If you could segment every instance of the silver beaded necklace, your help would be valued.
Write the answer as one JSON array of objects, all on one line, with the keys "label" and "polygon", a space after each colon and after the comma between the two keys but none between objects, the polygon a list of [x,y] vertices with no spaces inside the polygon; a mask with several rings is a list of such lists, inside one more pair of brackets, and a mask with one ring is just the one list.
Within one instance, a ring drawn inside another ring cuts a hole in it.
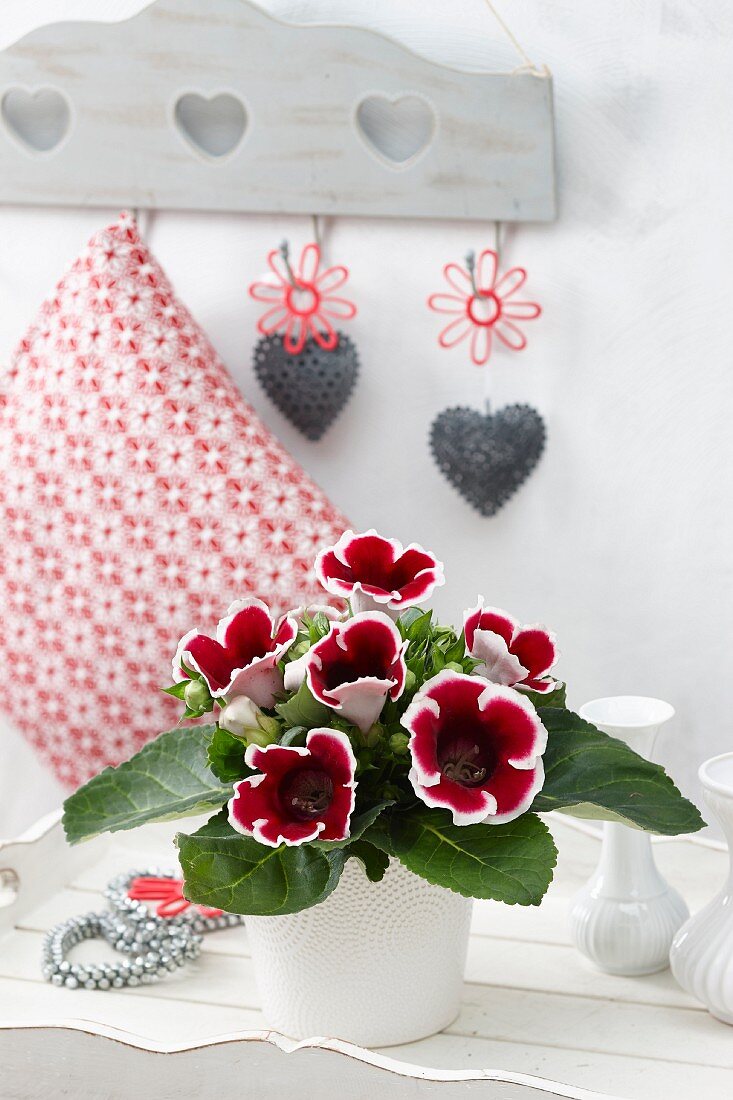
[{"label": "silver beaded necklace", "polygon": [[[204,933],[240,925],[244,917],[233,914],[206,916],[194,909],[169,917],[158,916],[142,901],[129,897],[128,891],[134,879],[150,877],[176,880],[179,873],[155,868],[129,871],[112,879],[104,892],[111,909],[106,912],[92,912],[67,919],[53,927],[44,937],[41,964],[44,979],[59,987],[108,990],[157,982],[199,955]],[[86,964],[69,963],[67,956],[72,948],[86,940],[102,938],[126,957],[121,962]]]}]

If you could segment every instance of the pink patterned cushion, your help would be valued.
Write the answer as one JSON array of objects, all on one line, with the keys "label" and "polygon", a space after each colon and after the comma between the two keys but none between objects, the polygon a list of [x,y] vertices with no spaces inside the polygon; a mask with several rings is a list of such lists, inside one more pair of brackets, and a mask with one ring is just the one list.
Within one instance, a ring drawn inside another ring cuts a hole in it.
[{"label": "pink patterned cushion", "polygon": [[311,569],[318,546],[334,540],[348,523],[256,417],[139,235],[134,220],[124,213],[116,223],[96,234],[56,288],[18,348],[0,391],[0,527],[4,535],[0,563],[0,662],[4,681],[3,706],[65,784],[78,784],[106,764],[120,761],[175,721],[180,706],[157,689],[170,682],[170,660],[180,636],[193,625],[209,630],[234,598],[256,594],[278,610],[318,596]]}]

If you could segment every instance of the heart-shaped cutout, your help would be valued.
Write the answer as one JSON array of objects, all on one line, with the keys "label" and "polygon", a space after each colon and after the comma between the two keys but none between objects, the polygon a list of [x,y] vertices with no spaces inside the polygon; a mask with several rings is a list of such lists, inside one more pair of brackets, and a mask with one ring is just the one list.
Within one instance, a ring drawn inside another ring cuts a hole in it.
[{"label": "heart-shaped cutout", "polygon": [[436,118],[432,107],[423,97],[416,94],[407,94],[391,98],[385,95],[376,93],[368,96],[360,102],[356,110],[356,126],[370,151],[394,167],[405,167],[426,151],[433,139],[436,129]]},{"label": "heart-shaped cutout", "polygon": [[235,151],[243,139],[247,126],[247,112],[242,102],[230,93],[219,93],[208,98],[196,92],[188,92],[179,97],[174,107],[174,123],[180,135],[196,151],[212,158],[221,158]]},{"label": "heart-shaped cutout", "polygon": [[69,105],[61,93],[51,87],[32,90],[18,87],[9,89],[3,96],[0,110],[4,124],[13,136],[28,150],[41,153],[50,152],[60,144],[69,130],[71,115]]},{"label": "heart-shaped cutout", "polygon": [[464,498],[483,516],[494,516],[530,475],[542,455],[546,439],[545,425],[539,413],[529,405],[517,404],[508,406],[494,414],[483,414],[473,409],[460,407],[445,410],[437,416],[431,427],[431,449],[439,469]]},{"label": "heart-shaped cutout", "polygon": [[291,355],[284,349],[283,338],[276,335],[263,337],[256,345],[254,356],[254,372],[267,395],[287,419],[310,440],[318,441],[346,404],[355,385],[359,365],[355,344],[346,336],[339,332],[337,348],[330,351],[321,349],[313,340],[308,340],[301,354]]}]

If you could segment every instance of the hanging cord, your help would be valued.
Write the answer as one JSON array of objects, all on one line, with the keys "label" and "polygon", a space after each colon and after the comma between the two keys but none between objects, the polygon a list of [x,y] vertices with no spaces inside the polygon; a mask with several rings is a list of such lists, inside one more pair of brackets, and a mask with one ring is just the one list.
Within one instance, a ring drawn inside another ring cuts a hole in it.
[{"label": "hanging cord", "polygon": [[153,208],[142,208],[135,206],[131,206],[130,211],[137,226],[139,234],[144,240],[148,241],[153,221],[154,213]]},{"label": "hanging cord", "polygon": [[499,14],[491,0],[485,0],[486,4],[498,25],[513,46],[522,61],[522,65],[513,71],[516,73],[526,71],[537,73],[539,75],[547,75],[548,71],[545,65],[541,69],[533,63],[517,38],[504,20]]},{"label": "hanging cord", "polygon": [[323,243],[322,220],[318,214],[311,214],[313,234],[313,238],[319,249],[322,253],[323,247]]},{"label": "hanging cord", "polygon": [[[474,251],[469,251],[465,258],[466,266],[474,295],[479,298],[485,298],[490,295],[479,287],[476,280],[476,257]],[[491,415],[490,402],[490,378],[488,362],[481,368],[483,372],[482,383],[483,411],[487,417]],[[500,247],[501,241],[501,225],[500,221],[494,221],[494,249],[497,259],[497,278],[500,267],[501,257]]]}]

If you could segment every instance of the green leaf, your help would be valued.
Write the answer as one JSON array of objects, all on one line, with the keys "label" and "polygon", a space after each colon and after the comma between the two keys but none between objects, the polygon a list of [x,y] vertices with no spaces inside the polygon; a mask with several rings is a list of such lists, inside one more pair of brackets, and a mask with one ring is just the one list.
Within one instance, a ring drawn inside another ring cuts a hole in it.
[{"label": "green leaf", "polygon": [[161,689],[166,693],[179,700],[183,700],[186,688],[190,681],[186,680],[183,680],[169,687]]},{"label": "green leaf", "polygon": [[408,636],[408,631],[412,624],[424,614],[419,608],[413,606],[407,609],[398,616],[397,623],[398,628],[404,641]]},{"label": "green leaf", "polygon": [[378,848],[388,856],[394,856],[394,851],[390,835],[389,822],[384,818],[377,822],[365,832],[363,839]]},{"label": "green leaf", "polygon": [[663,768],[642,758],[623,742],[609,736],[571,712],[563,709],[541,707],[538,712],[548,732],[548,745],[544,755],[545,782],[532,807],[535,812],[574,808],[580,809],[579,816],[588,816],[594,806],[597,816],[629,823],[649,831],[667,835],[695,832],[705,824],[697,808],[682,796]]},{"label": "green leaf", "polygon": [[544,708],[553,708],[551,707],[566,709],[566,685],[560,682],[553,691],[545,694],[532,691],[522,691],[521,694],[531,702],[538,710]]},{"label": "green leaf", "polygon": [[420,618],[415,620],[408,630],[408,636],[411,643],[416,644],[428,641],[431,637],[432,629],[432,611],[428,610],[423,613]]},{"label": "green leaf", "polygon": [[332,623],[322,611],[318,611],[312,621],[313,632],[315,635],[315,640],[312,633],[311,638],[312,643],[319,640],[327,635],[331,629]]},{"label": "green leaf", "polygon": [[357,858],[362,864],[368,879],[372,882],[380,882],[389,866],[389,856],[381,850],[367,841],[360,839],[350,844],[346,851],[346,858]]},{"label": "green leaf", "polygon": [[[538,905],[552,880],[557,853],[551,834],[536,814],[526,813],[508,823],[455,826],[448,811],[423,809],[404,813],[393,813],[390,824],[390,838],[393,852],[407,868],[431,882],[468,897],[499,900],[508,904]],[[370,831],[367,838],[375,845],[382,847]]]},{"label": "green leaf", "polygon": [[[398,623],[402,636],[410,641],[411,649],[430,638],[432,630],[431,624],[432,618],[432,610],[420,611],[416,609],[410,609],[400,617]],[[414,610],[415,614],[411,614]]]},{"label": "green leaf", "polygon": [[308,730],[303,726],[294,726],[284,732],[279,741],[280,745],[286,747],[295,745],[304,746]]},{"label": "green leaf", "polygon": [[353,814],[350,822],[349,837],[341,841],[314,841],[313,844],[325,849],[332,849],[345,848],[361,837],[369,829],[373,826],[377,819],[384,810],[394,804],[394,802],[385,800],[375,804],[362,812]]},{"label": "green leaf", "polygon": [[215,727],[209,725],[172,729],[147,744],[132,758],[116,767],[108,767],[69,797],[64,804],[63,826],[71,844],[108,831],[130,829],[146,823],[196,814],[218,808],[232,796],[231,785],[222,783],[208,767],[207,751]]},{"label": "green leaf", "polygon": [[208,749],[208,760],[209,766],[214,775],[224,783],[232,784],[238,780],[252,774],[252,770],[247,766],[244,759],[247,746],[246,742],[223,729],[215,727]]},{"label": "green leaf", "polygon": [[445,656],[447,662],[461,662],[466,655],[465,636],[463,630],[457,639],[446,651]]},{"label": "green leaf", "polygon": [[433,650],[432,659],[432,673],[436,674],[444,669],[446,662],[445,658],[441,652],[437,648]]},{"label": "green leaf", "polygon": [[219,815],[192,835],[178,834],[176,839],[184,880],[184,894],[190,901],[234,913],[254,915],[278,915],[297,912],[325,900],[338,883],[346,858],[344,850],[324,851],[309,844],[271,848],[238,833]]},{"label": "green leaf", "polygon": [[308,688],[307,684],[304,680],[298,690],[288,701],[278,704],[275,708],[277,712],[285,721],[288,727],[302,726],[307,729],[327,725],[329,716],[332,712],[326,706],[315,699]]}]

